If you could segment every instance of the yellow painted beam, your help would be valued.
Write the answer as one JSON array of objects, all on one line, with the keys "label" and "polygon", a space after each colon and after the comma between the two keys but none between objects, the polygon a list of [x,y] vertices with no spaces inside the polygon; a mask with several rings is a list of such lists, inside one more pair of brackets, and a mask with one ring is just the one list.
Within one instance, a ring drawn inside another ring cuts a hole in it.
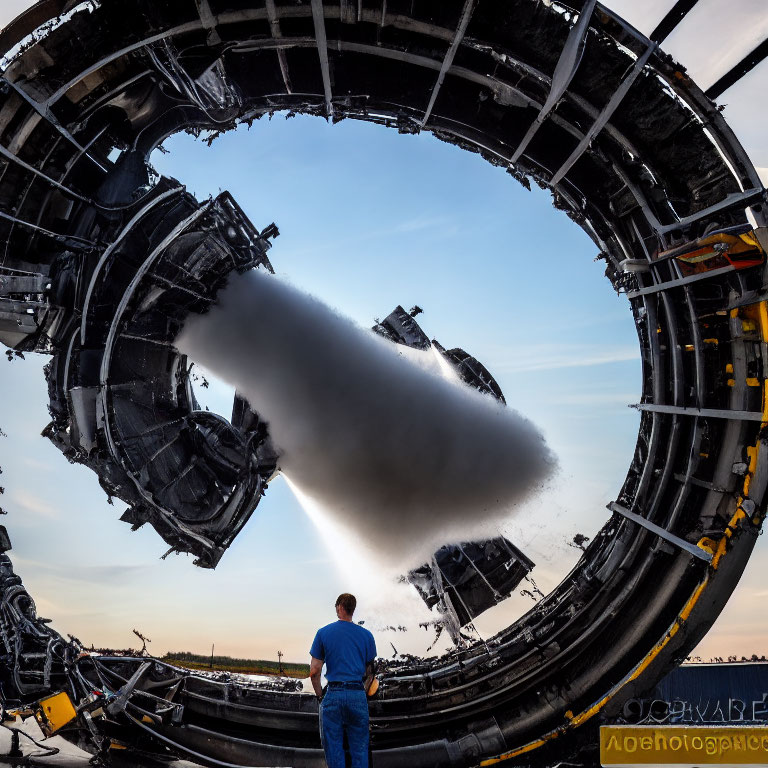
[{"label": "yellow painted beam", "polygon": [[[547,733],[538,739],[494,757],[481,761],[480,766],[486,767],[515,758],[532,751],[557,738],[571,728],[579,726],[593,717],[628,683],[638,678],[648,667],[676,634],[688,618],[709,584],[722,559],[727,553],[730,540],[737,529],[744,524],[747,515],[741,506],[748,493],[751,480],[757,465],[757,459],[761,444],[759,439],[754,446],[746,449],[750,460],[742,491],[735,511],[719,541],[707,540],[702,548],[715,552],[710,567],[663,638],[654,646],[640,663],[622,680],[617,683],[605,696],[577,715],[567,712],[564,725]],[[768,303],[764,302],[730,311],[730,318],[737,318],[740,314],[755,319],[763,341],[768,341]],[[762,427],[768,426],[768,397],[765,380],[761,380],[763,391],[763,416]],[[751,519],[749,523],[759,525],[762,521],[762,514]],[[734,370],[729,363],[726,368],[729,373]]]}]

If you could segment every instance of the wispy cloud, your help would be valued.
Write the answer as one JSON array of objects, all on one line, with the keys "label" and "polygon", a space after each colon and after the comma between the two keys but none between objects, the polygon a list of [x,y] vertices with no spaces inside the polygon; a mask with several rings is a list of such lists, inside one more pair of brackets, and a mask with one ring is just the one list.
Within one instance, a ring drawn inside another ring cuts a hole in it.
[{"label": "wispy cloud", "polygon": [[23,465],[34,470],[49,472],[50,470],[50,465],[40,460],[26,456],[20,461]]},{"label": "wispy cloud", "polygon": [[640,360],[640,353],[638,347],[619,347],[607,348],[596,346],[577,348],[565,345],[561,348],[552,349],[535,347],[527,349],[523,348],[515,349],[507,359],[493,365],[494,370],[534,371],[596,366]]},{"label": "wispy cloud", "polygon": [[311,558],[293,563],[291,563],[291,567],[296,567],[314,565],[327,565],[331,564],[335,562],[332,557],[319,557],[317,558]]},{"label": "wispy cloud", "polygon": [[601,392],[597,392],[576,394],[564,394],[558,397],[558,403],[562,405],[600,406],[611,405],[628,405],[638,402],[640,396],[638,392]]},{"label": "wispy cloud", "polygon": [[439,237],[443,238],[455,235],[458,229],[448,216],[422,214],[415,217],[404,220],[394,225],[380,228],[370,228],[363,231],[353,231],[348,235],[322,241],[308,240],[306,246],[299,245],[292,247],[283,245],[281,255],[290,262],[290,257],[300,257],[309,254],[316,255],[323,252],[337,252],[341,249],[350,248],[360,249],[363,245],[375,243],[379,241],[386,243],[391,242],[393,234],[413,234],[429,232],[429,237],[433,239]]},{"label": "wispy cloud", "polygon": [[[446,216],[433,216],[421,215],[401,222],[393,227],[393,231],[397,233],[410,233],[430,229],[438,229],[442,230],[455,228]],[[381,232],[382,235],[387,233]]]},{"label": "wispy cloud", "polygon": [[44,500],[32,494],[25,490],[15,490],[11,496],[11,500],[13,504],[9,505],[12,510],[14,506],[36,518],[41,518],[51,520],[59,517],[59,510]]},{"label": "wispy cloud", "polygon": [[55,577],[56,580],[60,580],[83,583],[93,586],[118,585],[129,580],[138,575],[142,574],[146,575],[148,570],[147,565],[127,565],[123,564],[105,565],[60,565],[53,563],[34,560],[16,556],[13,561],[21,574],[34,574],[34,578],[42,575]]}]

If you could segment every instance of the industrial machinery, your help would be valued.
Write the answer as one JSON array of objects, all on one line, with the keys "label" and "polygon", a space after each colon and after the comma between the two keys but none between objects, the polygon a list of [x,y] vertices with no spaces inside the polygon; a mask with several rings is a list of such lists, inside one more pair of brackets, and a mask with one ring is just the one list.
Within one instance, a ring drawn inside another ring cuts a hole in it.
[{"label": "industrial machinery", "polygon": [[[596,0],[338,0],[41,0],[0,33],[0,221],[0,338],[11,352],[48,352],[52,422],[46,433],[68,458],[93,468],[107,492],[127,502],[126,522],[152,525],[173,549],[194,552],[200,565],[214,567],[257,503],[278,461],[260,417],[236,399],[232,421],[196,410],[186,362],[172,345],[184,316],[204,311],[231,270],[269,269],[266,251],[277,228],[255,229],[228,194],[200,203],[173,180],[153,178],[146,163],[151,151],[174,131],[223,131],[280,111],[373,122],[406,133],[426,131],[499,167],[523,184],[550,188],[555,205],[591,235],[613,289],[625,295],[634,315],[643,362],[641,416],[635,453],[606,523],[563,582],[520,619],[483,643],[470,644],[441,657],[386,664],[371,706],[374,765],[417,768],[532,762],[554,744],[641,694],[688,654],[714,621],[741,575],[763,522],[768,478],[766,372],[768,332],[766,190],[713,100],[761,59],[756,55],[738,64],[705,94],[660,46],[694,3],[677,4],[648,38]],[[3,705],[40,711],[47,728],[97,753],[123,747],[215,765],[322,766],[314,696],[197,676],[150,659],[92,657],[45,625],[4,554],[0,566],[0,635],[3,641]],[[493,390],[492,379],[454,349],[457,362]],[[550,292],[568,291],[542,264],[542,281]]]},{"label": "industrial machinery", "polygon": [[534,567],[534,563],[507,539],[501,536],[493,539],[473,542],[462,542],[441,547],[433,556],[430,562],[412,570],[403,578],[415,587],[428,607],[437,609],[441,617],[440,626],[446,628],[457,645],[463,637],[461,629],[486,610],[505,600]]}]

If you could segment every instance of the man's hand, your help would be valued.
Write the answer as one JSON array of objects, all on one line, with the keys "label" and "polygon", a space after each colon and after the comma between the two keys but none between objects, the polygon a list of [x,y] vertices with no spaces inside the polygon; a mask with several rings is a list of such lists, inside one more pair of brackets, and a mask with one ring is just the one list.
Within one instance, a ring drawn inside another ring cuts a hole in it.
[{"label": "man's hand", "polygon": [[375,671],[374,662],[369,662],[366,666],[364,681],[364,688],[367,695],[375,676]]},{"label": "man's hand", "polygon": [[321,676],[323,663],[323,660],[317,659],[315,657],[311,657],[310,670],[310,679],[318,701],[321,701],[323,697],[323,693],[321,685]]}]

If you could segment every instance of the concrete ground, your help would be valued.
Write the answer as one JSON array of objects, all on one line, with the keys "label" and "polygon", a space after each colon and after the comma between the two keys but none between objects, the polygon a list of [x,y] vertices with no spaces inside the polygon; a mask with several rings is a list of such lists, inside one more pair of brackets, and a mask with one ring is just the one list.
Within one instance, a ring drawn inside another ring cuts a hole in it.
[{"label": "concrete ground", "polygon": [[[12,736],[11,732],[5,728],[0,728],[0,767],[26,765],[55,768],[90,768],[89,761],[92,756],[61,738],[55,736],[45,740],[34,718],[29,718],[22,723],[20,719],[7,725],[18,729],[41,743],[42,747],[54,747],[59,749],[59,753],[51,756],[42,756],[44,750],[21,735],[19,745],[24,756],[28,758],[26,761],[14,760],[7,757],[11,748]],[[167,768],[200,768],[197,764],[185,761],[166,763]],[[143,768],[144,763],[137,763],[134,758],[127,762],[120,760],[120,765],[132,768]],[[153,763],[151,768],[156,768],[160,763]]]}]

